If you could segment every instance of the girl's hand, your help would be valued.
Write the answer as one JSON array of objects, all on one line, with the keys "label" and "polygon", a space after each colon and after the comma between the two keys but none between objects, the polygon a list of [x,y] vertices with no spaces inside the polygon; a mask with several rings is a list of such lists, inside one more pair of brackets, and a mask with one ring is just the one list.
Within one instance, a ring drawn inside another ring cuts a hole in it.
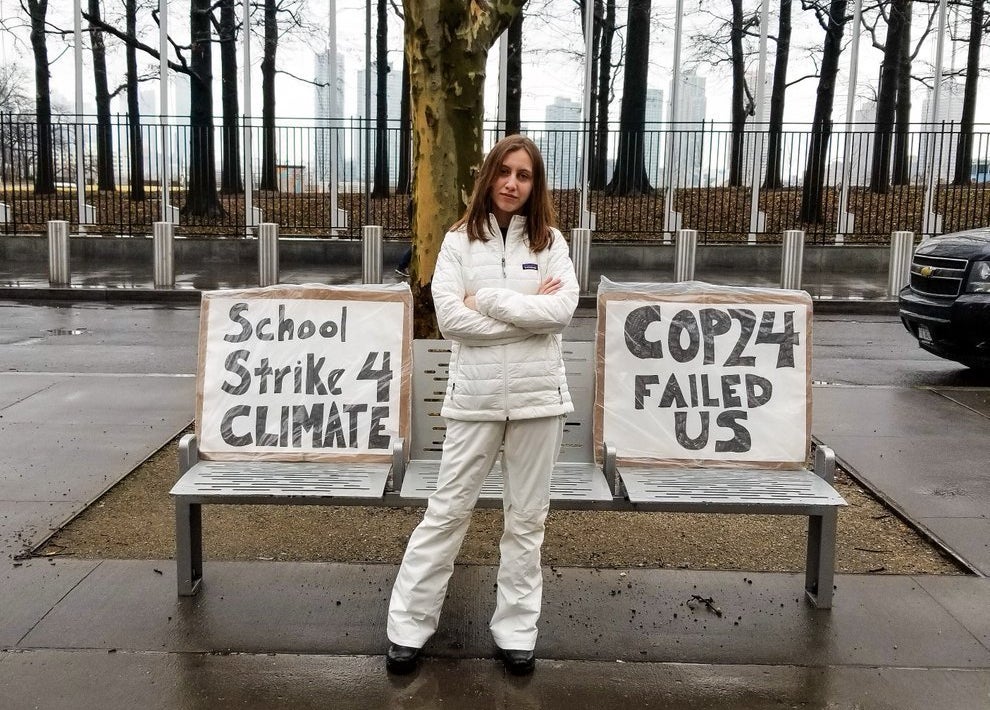
[{"label": "girl's hand", "polygon": [[464,299],[464,305],[469,309],[477,311],[476,301],[474,295],[467,295]]},{"label": "girl's hand", "polygon": [[538,290],[538,295],[551,295],[557,292],[561,288],[562,282],[560,278],[548,277],[542,281]]}]

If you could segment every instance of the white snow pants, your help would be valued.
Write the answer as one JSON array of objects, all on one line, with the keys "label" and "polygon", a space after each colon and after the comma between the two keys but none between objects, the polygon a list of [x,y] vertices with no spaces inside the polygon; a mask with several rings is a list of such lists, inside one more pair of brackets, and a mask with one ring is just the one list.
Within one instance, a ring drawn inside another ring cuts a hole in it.
[{"label": "white snow pants", "polygon": [[501,649],[534,650],[542,598],[541,548],[550,495],[550,477],[560,449],[564,416],[496,422],[448,420],[436,492],[431,495],[423,520],[412,533],[392,591],[387,624],[387,636],[392,643],[420,649],[436,630],[447,585],[484,480],[494,465],[500,446],[504,445],[502,458],[504,529],[501,539],[496,608],[489,626],[495,642]]}]

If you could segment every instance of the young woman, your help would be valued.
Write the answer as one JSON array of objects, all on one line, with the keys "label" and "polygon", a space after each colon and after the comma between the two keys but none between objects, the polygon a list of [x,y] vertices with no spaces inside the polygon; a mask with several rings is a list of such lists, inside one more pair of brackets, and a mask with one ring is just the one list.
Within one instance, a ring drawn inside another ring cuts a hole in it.
[{"label": "young woman", "polygon": [[549,503],[550,476],[559,452],[564,416],[573,411],[562,362],[561,333],[575,311],[579,291],[565,240],[553,224],[555,219],[542,158],[533,141],[517,135],[500,140],[486,157],[466,213],[444,238],[431,287],[441,332],[453,342],[448,384],[442,412],[447,428],[437,486],[422,521],[411,536],[392,593],[388,615],[386,667],[394,673],[410,672],[416,668],[420,649],[436,629],[449,578],[482,485],[502,447],[504,533],[501,539],[496,606],[489,626],[501,658],[510,672],[525,675],[535,668],[535,648],[542,596],[541,549]]}]

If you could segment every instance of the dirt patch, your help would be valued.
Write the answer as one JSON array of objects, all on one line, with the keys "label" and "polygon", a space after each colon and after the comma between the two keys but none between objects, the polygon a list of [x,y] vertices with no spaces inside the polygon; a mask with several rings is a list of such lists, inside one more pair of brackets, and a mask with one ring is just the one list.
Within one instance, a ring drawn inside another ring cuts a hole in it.
[{"label": "dirt patch", "polygon": [[[551,511],[542,558],[547,565],[607,567],[654,567],[760,571],[799,571],[804,569],[806,518],[799,516],[712,515],[615,512]],[[399,562],[410,533],[422,517],[422,509],[343,506],[203,506],[204,551],[207,558],[234,560],[290,560],[336,562]],[[177,476],[177,437],[157,452],[52,538],[38,554],[108,559],[162,559],[174,557],[174,509],[168,493]],[[849,477],[840,471],[835,486],[850,505],[839,512],[836,570],[843,573],[960,574],[961,570]],[[501,520],[500,510],[477,510],[458,559],[462,564],[497,564]]]}]

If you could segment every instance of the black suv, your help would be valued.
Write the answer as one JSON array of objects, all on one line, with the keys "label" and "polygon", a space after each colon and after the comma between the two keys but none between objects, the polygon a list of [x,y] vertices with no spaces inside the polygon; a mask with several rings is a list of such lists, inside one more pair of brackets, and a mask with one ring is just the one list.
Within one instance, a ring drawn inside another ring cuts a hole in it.
[{"label": "black suv", "polygon": [[904,325],[918,341],[922,348],[938,356],[959,362],[973,368],[990,369],[990,227],[937,236],[923,241],[916,250],[912,260],[909,284],[899,293],[899,314]]}]

